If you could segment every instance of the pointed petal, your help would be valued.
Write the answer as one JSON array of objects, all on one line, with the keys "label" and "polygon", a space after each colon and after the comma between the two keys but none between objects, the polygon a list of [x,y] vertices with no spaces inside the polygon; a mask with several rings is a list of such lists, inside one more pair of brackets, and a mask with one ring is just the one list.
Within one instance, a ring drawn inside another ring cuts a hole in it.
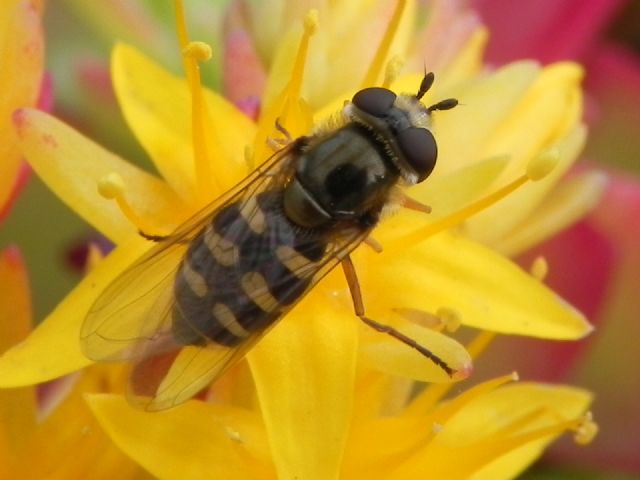
[{"label": "pointed petal", "polygon": [[[463,83],[452,90],[447,90],[445,95],[456,97],[463,105],[442,114],[434,113],[433,125],[439,148],[438,169],[433,173],[439,175],[456,169],[463,165],[474,163],[483,158],[512,154],[513,150],[505,148],[488,151],[483,146],[494,136],[500,139],[502,126],[513,122],[512,118],[514,106],[525,97],[527,92],[535,81],[540,69],[536,63],[529,61],[521,61],[502,67],[491,74],[474,82]],[[440,99],[444,94],[436,82],[432,99]]]},{"label": "pointed petal", "polygon": [[24,339],[32,329],[32,312],[30,294],[30,287],[24,262],[17,247],[11,246],[0,252],[0,306],[0,351],[4,351],[12,345]]},{"label": "pointed petal", "polygon": [[214,405],[196,401],[191,401],[177,408],[152,414],[130,407],[121,396],[104,394],[87,396],[87,402],[103,428],[120,449],[159,479],[194,479],[211,478],[230,479],[265,478],[265,474],[254,476],[252,469],[268,470],[268,466],[258,464],[251,455],[256,451],[264,451],[268,449],[257,415],[225,405]]},{"label": "pointed petal", "polygon": [[574,425],[576,420],[585,412],[592,400],[592,395],[586,391],[568,387],[533,384],[522,384],[503,387],[475,398],[451,418],[424,448],[393,472],[393,478],[404,479],[416,478],[427,474],[435,478],[460,479],[490,479],[513,478],[536,459],[551,441]]},{"label": "pointed petal", "polygon": [[87,312],[99,293],[121,272],[137,258],[149,247],[148,243],[136,237],[132,243],[117,248],[93,269],[37,328],[23,341],[4,353],[0,358],[0,387],[13,387],[40,383],[80,369],[92,363],[81,353],[79,339],[80,329]]},{"label": "pointed petal", "polygon": [[352,411],[358,331],[356,322],[341,309],[332,309],[322,288],[316,288],[275,328],[261,342],[248,356],[254,378],[274,460],[279,478],[303,478],[307,480],[329,480],[338,478]]},{"label": "pointed petal", "polygon": [[455,86],[481,71],[483,64],[484,53],[489,36],[489,31],[483,27],[478,26],[460,50],[456,54],[453,60],[446,67],[442,73],[442,91],[449,91]]},{"label": "pointed petal", "polygon": [[598,171],[589,171],[569,179],[550,192],[544,199],[532,216],[520,225],[516,226],[507,236],[498,240],[494,247],[499,251],[510,257],[516,256],[541,243],[570,226],[585,216],[595,207],[599,204],[608,182],[606,174]]},{"label": "pointed petal", "polygon": [[[553,440],[563,433],[563,428],[553,432],[554,425],[561,424],[565,421],[578,418],[587,410],[592,400],[592,393],[577,388],[529,383],[522,383],[501,388],[472,402],[449,422],[437,440],[443,444],[468,443],[476,440],[489,439],[494,435],[512,439],[501,442],[486,452],[490,457],[479,455],[476,460],[481,468],[473,474],[474,480],[487,480],[501,478],[514,478],[535,460]],[[549,433],[539,438],[532,434],[530,441],[521,441],[537,430],[543,431],[550,428]]]},{"label": "pointed petal", "polygon": [[[409,195],[430,206],[432,211],[428,218],[430,221],[444,217],[468,205],[489,192],[491,187],[507,166],[510,160],[509,156],[499,156],[485,159],[471,165],[464,166],[451,173],[436,175],[427,182],[419,184],[407,191]],[[415,225],[415,222],[402,222],[406,225]],[[380,227],[387,228],[386,221]],[[391,228],[396,229],[399,225],[394,224]],[[393,222],[396,218],[392,217],[389,221]]]},{"label": "pointed petal", "polygon": [[[22,469],[26,472],[19,478],[48,478],[55,479],[86,478],[105,480],[116,478],[125,480],[144,479],[148,478],[136,464],[119,451],[108,436],[103,432],[86,404],[84,397],[87,392],[100,391],[105,388],[114,389],[115,373],[122,377],[122,369],[117,370],[113,367],[94,366],[86,370],[73,380],[71,389],[51,413],[44,418],[29,443],[30,456],[23,461]],[[59,461],[72,452],[74,458],[67,461]],[[122,388],[121,380],[118,387]]]},{"label": "pointed petal", "polygon": [[[142,53],[131,46],[120,44],[113,50],[112,73],[117,96],[128,124],[148,153],[162,175],[184,200],[194,199],[194,173],[191,125],[191,101],[185,80],[169,73]],[[253,141],[255,127],[252,121],[226,100],[213,92],[207,91],[206,98],[211,116],[211,134],[215,139],[210,143],[216,146],[216,151],[212,152],[211,169],[214,173],[223,169],[231,172],[231,176],[238,181],[247,173],[243,149]],[[212,197],[218,196],[212,191]]]},{"label": "pointed petal", "polygon": [[41,23],[41,2],[26,0],[6,0],[0,3],[0,93],[0,160],[0,211],[10,197],[20,169],[21,157],[11,122],[11,115],[15,109],[36,104],[43,72],[43,43]]},{"label": "pointed petal", "polygon": [[[466,231],[472,238],[490,244],[499,243],[501,238],[520,223],[526,222],[540,204],[550,193],[553,188],[576,160],[583,147],[586,140],[586,130],[583,125],[579,125],[566,136],[547,146],[556,150],[559,156],[559,162],[555,169],[546,177],[536,182],[530,182],[511,194],[506,198],[470,219],[465,225]],[[523,172],[526,167],[522,166]]]},{"label": "pointed petal", "polygon": [[[360,277],[360,281],[371,317],[381,320],[388,316],[391,309],[401,307],[435,312],[444,306],[458,313],[463,324],[497,332],[556,339],[574,339],[582,337],[591,331],[591,327],[583,316],[541,283],[520,269],[517,265],[486,247],[457,235],[442,233],[389,258],[385,258],[385,252],[377,254],[362,248],[357,251],[354,261]],[[393,292],[393,294],[367,295],[366,292]]]},{"label": "pointed petal", "polygon": [[136,227],[125,218],[114,201],[106,199],[98,192],[97,183],[109,174],[116,173],[124,179],[127,200],[140,216],[151,219],[161,232],[176,224],[185,215],[181,212],[182,204],[173,192],[164,182],[105,150],[52,116],[38,110],[24,109],[14,113],[14,122],[19,135],[22,151],[34,169],[49,187],[71,208],[111,240],[118,243],[136,231]]},{"label": "pointed petal", "polygon": [[[0,351],[3,351],[11,345],[24,339],[31,329],[31,310],[28,280],[24,264],[18,249],[14,247],[10,247],[0,252]],[[0,391],[0,466],[0,477],[5,467],[11,471],[17,456],[25,446],[26,441],[35,429],[36,425],[36,401],[34,389],[30,388],[17,389]]]},{"label": "pointed petal", "polygon": [[454,376],[450,375],[432,360],[389,335],[366,331],[360,350],[361,354],[361,359],[365,365],[390,374],[425,382],[448,382],[465,378],[472,370],[472,361],[470,355],[462,345],[453,339],[439,332],[405,321],[395,322],[392,326],[428,350],[455,372]]}]

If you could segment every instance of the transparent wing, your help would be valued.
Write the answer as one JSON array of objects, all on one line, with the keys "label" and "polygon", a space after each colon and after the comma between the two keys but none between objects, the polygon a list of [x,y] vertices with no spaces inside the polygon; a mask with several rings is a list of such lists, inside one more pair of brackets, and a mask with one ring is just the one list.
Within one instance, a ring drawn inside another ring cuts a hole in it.
[{"label": "transparent wing", "polygon": [[[157,411],[173,407],[191,398],[218,378],[249,351],[276,323],[257,330],[239,344],[230,348],[209,341],[204,345],[193,345],[187,346],[176,344],[171,334],[159,335],[158,340],[162,345],[156,344],[151,347],[152,354],[144,353],[135,365],[130,380],[128,399],[133,405],[148,411]],[[313,264],[300,261],[299,257],[291,257],[291,262],[298,262],[298,266],[292,273],[301,281],[309,280],[306,290],[310,289],[339,263],[340,259],[359,244],[367,233],[355,231],[344,232],[329,243],[326,253],[320,261]],[[258,289],[254,293],[255,298],[271,296],[269,291]],[[296,301],[280,309],[280,318],[295,306]],[[274,286],[280,288],[284,297],[288,295],[287,286]],[[300,299],[303,295],[296,291],[296,298]],[[288,288],[293,291],[297,287],[293,285]]]},{"label": "transparent wing", "polygon": [[205,346],[183,346],[177,345],[163,353],[158,353],[141,359],[134,365],[131,373],[127,396],[130,403],[139,408],[149,411],[158,411],[173,407],[188,400],[208,386],[212,382],[223,374],[226,370],[243,357],[246,352],[258,341],[261,335],[255,335],[238,347],[232,348],[210,343]]},{"label": "transparent wing", "polygon": [[155,245],[110,284],[96,300],[90,309],[81,329],[80,339],[83,352],[88,358],[98,361],[117,361],[128,360],[167,351],[171,332],[171,313],[173,302],[173,285],[176,272],[191,241],[216,212],[231,203],[236,202],[283,183],[290,174],[292,158],[291,146],[278,152],[231,190],[214,201],[176,229],[172,235]]},{"label": "transparent wing", "polygon": [[[190,324],[194,333],[200,336],[186,345],[175,338],[172,330],[175,311],[174,284],[176,273],[191,242],[223,207],[238,202],[241,206],[262,192],[282,188],[291,174],[295,158],[288,147],[275,155],[236,187],[178,228],[168,239],[157,244],[121,275],[102,293],[91,308],[82,328],[81,341],[85,354],[94,360],[107,361],[135,360],[130,382],[128,397],[131,403],[146,410],[160,410],[172,407],[189,399],[221,375],[259,341],[274,322],[254,329],[236,345],[229,347],[212,342],[198,325]],[[282,277],[281,283],[258,286],[251,292],[251,298],[259,304],[272,297],[271,289],[278,290],[280,299],[290,299],[274,306],[274,316],[280,318],[290,310],[300,298],[334,267],[339,261],[362,241],[369,231],[348,227],[338,227],[320,239],[312,234],[304,237],[298,246],[303,252],[307,241],[312,249],[319,239],[325,247],[321,255],[311,260],[298,254],[292,249],[279,252],[278,261],[287,266],[291,275]],[[256,251],[273,252],[280,243],[267,233],[255,247]],[[256,264],[264,262],[256,257]]]}]

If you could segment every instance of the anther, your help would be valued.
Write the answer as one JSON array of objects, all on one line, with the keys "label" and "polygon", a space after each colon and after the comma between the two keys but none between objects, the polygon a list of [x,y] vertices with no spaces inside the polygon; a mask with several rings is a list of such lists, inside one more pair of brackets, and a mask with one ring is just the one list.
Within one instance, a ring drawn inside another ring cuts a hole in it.
[{"label": "anther", "polygon": [[317,9],[312,9],[305,15],[304,22],[304,28],[307,34],[311,35],[315,33],[318,27],[319,23],[319,13]]},{"label": "anther", "polygon": [[84,269],[86,273],[90,272],[97,264],[101,262],[104,257],[104,255],[99,246],[93,242],[88,243],[87,255],[85,261]]},{"label": "anther", "polygon": [[122,177],[118,174],[114,172],[111,172],[100,179],[97,185],[98,191],[102,197],[109,199],[113,199],[122,194],[124,189],[124,183]]},{"label": "anther", "polygon": [[575,430],[574,436],[574,440],[577,444],[581,445],[585,445],[590,443],[594,439],[597,434],[599,430],[598,424],[594,422],[592,412],[587,412],[581,419]]},{"label": "anther", "polygon": [[544,256],[537,256],[534,260],[530,268],[530,272],[533,277],[542,282],[546,277],[548,273],[549,269],[548,263]]},{"label": "anther", "polygon": [[212,56],[212,51],[211,46],[204,42],[198,41],[190,41],[182,51],[184,56],[195,60],[199,62],[204,62],[210,60]]},{"label": "anther", "polygon": [[385,88],[390,88],[391,84],[397,79],[403,67],[405,62],[404,58],[400,55],[394,55],[389,61],[386,66],[384,80],[382,86]]},{"label": "anther", "polygon": [[430,329],[436,331],[442,331],[444,327],[442,320],[437,314],[417,309],[397,307],[391,310],[413,323]]},{"label": "anther", "polygon": [[97,184],[98,191],[104,198],[113,199],[117,202],[118,206],[125,217],[133,224],[137,231],[154,232],[158,230],[155,226],[146,221],[135,212],[125,197],[125,185],[121,176],[115,172],[111,172],[100,179]]},{"label": "anther", "polygon": [[553,147],[543,152],[532,160],[527,166],[526,173],[528,178],[533,181],[537,181],[544,178],[555,169],[560,159],[560,153],[557,148]]},{"label": "anther", "polygon": [[461,318],[459,313],[454,309],[450,307],[440,307],[436,312],[436,314],[439,318],[447,332],[453,333],[458,330],[461,325]]},{"label": "anther", "polygon": [[243,440],[241,434],[236,430],[228,426],[225,426],[225,433],[227,434],[228,438],[235,442],[239,443],[243,443]]}]

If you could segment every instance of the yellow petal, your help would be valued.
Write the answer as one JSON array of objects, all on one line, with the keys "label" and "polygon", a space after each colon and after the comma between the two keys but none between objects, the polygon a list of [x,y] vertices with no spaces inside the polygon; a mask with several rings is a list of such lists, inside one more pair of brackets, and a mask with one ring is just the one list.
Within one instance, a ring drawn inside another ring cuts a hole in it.
[{"label": "yellow petal", "polygon": [[579,125],[558,141],[546,146],[558,152],[559,162],[553,171],[543,179],[535,182],[530,182],[501,201],[471,218],[465,225],[465,232],[474,239],[490,244],[498,244],[505,235],[519,223],[525,223],[542,201],[548,197],[553,187],[567,171],[577,158],[583,147],[586,140],[586,130],[583,125]]},{"label": "yellow petal", "polygon": [[469,402],[441,427],[432,440],[393,473],[393,478],[408,479],[431,474],[434,478],[461,479],[502,479],[513,478],[534,460],[552,440],[572,426],[585,411],[592,399],[591,394],[585,391],[568,387],[560,387],[535,384],[523,384],[503,387],[476,397]]},{"label": "yellow petal", "polygon": [[449,337],[436,331],[405,321],[403,322],[394,322],[392,326],[423,347],[427,349],[454,371],[455,375],[450,375],[432,360],[396,339],[384,334],[367,331],[361,346],[361,359],[365,365],[390,374],[427,382],[447,382],[464,378],[470,373],[472,366],[471,356],[461,344]]},{"label": "yellow petal", "polygon": [[505,386],[478,398],[458,413],[445,427],[437,441],[447,444],[468,444],[503,434],[512,438],[511,446],[507,440],[501,446],[505,449],[499,457],[494,450],[493,460],[473,475],[473,480],[507,478],[513,478],[539,457],[549,443],[563,432],[559,431],[531,441],[519,446],[521,438],[530,433],[550,427],[567,420],[578,418],[586,411],[592,400],[592,393],[577,388],[528,383]]},{"label": "yellow petal", "polygon": [[125,218],[113,200],[106,199],[98,192],[97,183],[109,174],[117,173],[125,182],[125,197],[139,215],[151,219],[160,226],[173,226],[183,217],[182,204],[170,188],[162,181],[105,150],[55,118],[41,111],[25,109],[14,114],[14,119],[20,138],[21,149],[40,178],[71,208],[111,240],[118,243],[136,231],[136,227]]},{"label": "yellow petal", "polygon": [[590,171],[569,179],[550,192],[544,199],[537,210],[521,224],[516,226],[507,236],[498,240],[493,246],[499,251],[508,256],[513,257],[544,241],[581,219],[597,205],[607,185],[607,178],[604,173],[596,171]]},{"label": "yellow petal", "polygon": [[21,161],[21,155],[16,143],[15,135],[11,121],[11,114],[18,108],[35,105],[40,87],[43,67],[43,42],[41,24],[41,1],[5,0],[0,3],[0,93],[0,160],[0,207],[4,205],[11,194]]},{"label": "yellow petal", "polygon": [[13,387],[40,383],[79,369],[91,363],[81,352],[79,340],[80,327],[90,307],[98,295],[113,279],[137,258],[149,247],[149,243],[136,237],[131,243],[117,248],[92,270],[37,328],[23,341],[4,353],[0,358],[0,387]]},{"label": "yellow petal", "polygon": [[[100,427],[84,401],[85,392],[93,392],[113,388],[112,367],[90,367],[76,378],[63,380],[73,382],[68,393],[64,396],[59,404],[39,423],[39,427],[29,442],[28,456],[23,460],[22,475],[12,478],[51,479],[89,478],[98,480],[117,479],[142,479],[147,478],[141,468],[120,452]],[[71,452],[74,458],[65,461],[60,461]]]},{"label": "yellow petal", "polygon": [[[10,247],[0,252],[0,351],[3,351],[11,345],[25,338],[31,329],[31,309],[28,280],[23,262],[17,248]],[[8,479],[18,457],[36,426],[36,401],[34,388],[23,388],[6,391],[0,391],[0,477]]]},{"label": "yellow petal", "polygon": [[[466,406],[471,399],[491,391],[513,378],[504,377],[486,382],[466,391],[460,396],[454,398],[441,408],[434,411],[433,405],[428,405],[428,390],[434,386],[427,387],[413,402],[407,409],[394,416],[385,416],[354,424],[351,440],[345,461],[345,471],[351,473],[344,478],[419,478],[423,476],[432,477],[429,471],[423,468],[421,475],[407,474],[406,471],[418,464],[422,467],[429,459],[429,445],[442,427],[444,421],[448,420],[453,414]],[[449,476],[434,476],[434,478],[454,478]]]},{"label": "yellow petal", "polygon": [[358,249],[354,262],[358,271],[366,305],[371,317],[384,321],[391,309],[401,307],[436,312],[443,307],[449,308],[458,313],[463,324],[491,331],[555,339],[574,339],[582,337],[591,331],[591,327],[581,314],[550,290],[507,259],[479,244],[450,233],[442,233],[389,258],[385,258],[385,252],[376,255],[365,248]]},{"label": "yellow petal", "polygon": [[[513,156],[514,160],[505,176],[521,174],[528,162],[543,149],[568,134],[568,130],[575,128],[575,103],[582,103],[578,94],[583,73],[578,64],[564,63],[543,68],[523,97],[517,102],[512,102],[509,115],[501,125],[493,130],[490,137],[486,139],[483,156],[498,155],[508,152]],[[567,116],[574,121],[571,125],[567,125]]]},{"label": "yellow petal", "polygon": [[478,27],[473,33],[462,49],[455,56],[454,60],[445,68],[441,74],[438,71],[438,78],[442,79],[440,88],[444,92],[448,92],[457,85],[481,71],[483,64],[484,53],[489,36],[488,30],[483,27]]},{"label": "yellow petal", "polygon": [[120,395],[87,395],[87,401],[102,427],[121,450],[158,478],[166,480],[216,478],[228,480],[254,478],[268,478],[269,466],[258,463],[253,455],[255,451],[264,451],[268,449],[263,431],[259,429],[260,421],[257,415],[225,405],[206,404],[198,401],[191,401],[177,408],[152,414],[132,408]]},{"label": "yellow petal", "polygon": [[0,351],[4,351],[15,343],[24,339],[32,328],[31,319],[32,313],[30,295],[30,289],[24,262],[19,251],[16,247],[8,247],[0,252],[0,306]]},{"label": "yellow petal", "polygon": [[[527,91],[535,81],[539,71],[537,64],[530,61],[522,61],[509,64],[496,71],[485,78],[459,85],[454,90],[447,90],[447,96],[453,96],[459,100],[461,105],[452,111],[434,113],[434,129],[439,148],[438,164],[434,173],[439,175],[455,170],[463,165],[475,163],[481,159],[515,153],[510,149],[506,148],[487,150],[484,146],[494,136],[500,139],[503,126],[518,121],[511,118],[513,109],[526,95]],[[436,82],[431,99],[440,99],[442,95]],[[523,126],[521,135],[526,133]]]},{"label": "yellow petal", "polygon": [[316,289],[308,295],[287,318],[280,322],[248,356],[253,375],[274,461],[279,478],[298,478],[308,480],[329,480],[339,478],[340,467],[352,412],[358,330],[358,323],[351,317],[331,308],[331,298],[324,295],[322,289]]},{"label": "yellow petal", "polygon": [[[117,96],[128,124],[148,153],[159,171],[171,186],[186,200],[193,200],[195,183],[192,144],[190,99],[186,81],[169,73],[135,48],[120,43],[114,48],[112,60],[112,73]],[[222,168],[230,172],[230,177],[238,181],[247,173],[244,157],[245,146],[250,145],[255,133],[255,125],[235,107],[217,94],[207,90],[206,98],[211,118],[211,133],[216,150],[212,153],[211,170],[214,174]],[[211,198],[223,192],[211,192]]]},{"label": "yellow petal", "polygon": [[[466,206],[490,192],[490,188],[508,165],[510,158],[506,156],[499,156],[482,160],[471,165],[465,166],[451,173],[438,175],[408,190],[407,194],[430,206],[432,211],[428,218],[421,215],[422,219],[417,220],[421,223],[427,220],[432,221],[448,215]],[[415,227],[416,222],[403,222]],[[381,228],[387,228],[386,222],[382,223]],[[394,222],[394,216],[389,220]],[[396,224],[391,228],[397,228]]]}]

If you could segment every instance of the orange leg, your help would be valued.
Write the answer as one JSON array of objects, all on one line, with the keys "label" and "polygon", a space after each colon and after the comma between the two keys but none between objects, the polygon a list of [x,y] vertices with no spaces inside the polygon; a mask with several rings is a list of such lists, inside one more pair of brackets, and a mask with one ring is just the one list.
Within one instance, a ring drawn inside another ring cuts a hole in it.
[{"label": "orange leg", "polygon": [[378,332],[389,335],[417,351],[429,359],[441,368],[451,377],[457,372],[440,358],[428,349],[418,343],[413,339],[403,334],[389,325],[382,324],[371,319],[366,316],[359,283],[354,266],[348,254],[341,262],[342,267],[351,293],[355,314],[367,325]]}]

